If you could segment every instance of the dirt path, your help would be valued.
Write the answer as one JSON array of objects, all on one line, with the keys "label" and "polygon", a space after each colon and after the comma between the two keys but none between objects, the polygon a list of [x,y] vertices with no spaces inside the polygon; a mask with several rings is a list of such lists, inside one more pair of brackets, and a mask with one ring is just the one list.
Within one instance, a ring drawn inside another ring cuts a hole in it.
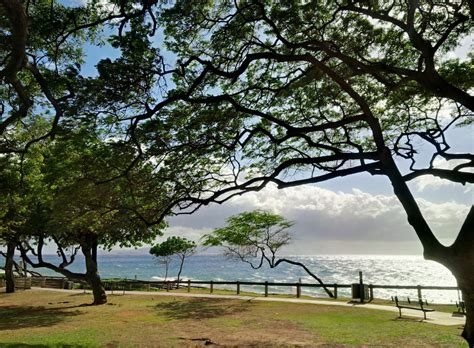
[{"label": "dirt path", "polygon": [[[398,308],[393,306],[370,304],[359,304],[334,301],[328,301],[301,299],[279,298],[230,295],[197,294],[187,293],[159,292],[127,291],[126,290],[125,295],[156,296],[167,296],[176,297],[199,298],[228,299],[247,301],[280,302],[304,304],[337,306],[356,307],[387,311],[398,313]],[[415,310],[402,309],[402,315],[419,318],[428,323],[445,326],[458,325],[465,325],[465,317],[453,316],[452,314],[437,311],[428,313],[427,316],[428,316],[427,320],[423,320],[423,312]],[[67,290],[47,288],[34,288],[35,290],[59,292],[76,293],[83,293],[83,290]],[[112,291],[107,291],[107,294],[112,294]]]}]

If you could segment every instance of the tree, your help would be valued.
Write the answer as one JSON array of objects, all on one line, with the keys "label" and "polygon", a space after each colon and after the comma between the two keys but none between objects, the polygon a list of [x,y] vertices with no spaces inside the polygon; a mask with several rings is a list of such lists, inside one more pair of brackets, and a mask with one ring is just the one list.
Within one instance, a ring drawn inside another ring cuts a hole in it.
[{"label": "tree", "polygon": [[[196,243],[185,238],[177,236],[173,236],[167,238],[164,242],[153,245],[150,250],[150,254],[154,256],[162,259],[165,261],[169,260],[170,257],[177,256],[180,260],[180,264],[177,276],[177,282],[179,283],[182,270],[186,258],[192,255],[196,252]],[[165,264],[166,266],[166,274],[167,276],[169,262]]]},{"label": "tree", "polygon": [[[0,1],[0,116],[0,154],[5,154],[9,162],[19,158],[20,164],[35,144],[51,141],[56,149],[48,158],[43,168],[49,174],[46,192],[32,209],[27,209],[28,217],[22,220],[21,229],[35,234],[35,244],[30,244],[28,238],[21,239],[22,255],[27,256],[28,251],[37,253],[37,262],[28,259],[38,267],[46,266],[64,274],[79,250],[85,255],[89,269],[86,281],[93,284],[95,303],[105,303],[105,294],[96,275],[96,252],[98,244],[109,249],[113,244],[135,245],[141,241],[151,241],[155,228],[160,230],[170,209],[161,209],[164,201],[175,201],[182,193],[183,188],[174,185],[173,176],[158,178],[166,153],[151,159],[143,155],[146,151],[137,141],[135,132],[142,112],[155,114],[174,99],[164,100],[156,93],[165,95],[167,87],[163,77],[175,73],[174,68],[170,72],[152,38],[157,32],[156,16],[160,9],[157,1],[108,1],[94,0],[72,6],[60,1],[41,0],[33,2],[13,1]],[[41,255],[42,248],[49,238],[56,243],[61,261],[60,265],[46,264]],[[14,138],[15,130],[33,128],[37,123],[45,124],[44,128],[26,141],[16,142]],[[96,61],[85,55],[86,47],[101,49],[105,46],[112,56]],[[95,155],[90,152],[90,147],[99,139],[107,143]],[[83,143],[72,149],[71,144],[82,137]],[[83,275],[68,273],[71,278],[84,279]],[[62,146],[71,152],[58,151]],[[75,168],[69,172],[66,163]],[[68,249],[72,252],[69,258],[65,253]],[[89,131],[97,138],[87,137]],[[154,182],[154,187],[149,187],[148,182]],[[32,223],[36,219],[43,223],[39,224]],[[14,252],[8,252],[11,261]],[[166,192],[167,200],[161,200]],[[152,103],[159,104],[150,109]]]},{"label": "tree", "polygon": [[[85,54],[85,46],[101,48],[106,45],[113,46],[118,49],[122,46],[133,46],[131,53],[146,48],[158,65],[160,57],[147,40],[141,40],[141,35],[155,34],[157,27],[156,18],[152,8],[158,1],[109,1],[93,0],[72,6],[66,2],[54,0],[25,1],[17,0],[1,0],[0,5],[0,106],[0,153],[26,151],[31,144],[46,138],[54,138],[66,120],[82,118],[87,113],[90,119],[94,114],[107,113],[107,109],[84,109],[84,103],[102,100],[102,105],[118,100],[111,97],[111,91],[117,92],[129,108],[134,108],[130,96],[133,92],[144,91],[148,88],[136,81],[137,77],[152,81],[160,69],[154,66],[154,72],[148,69],[146,79],[143,73],[151,65],[139,64],[150,58],[148,54],[136,55],[134,59],[127,59],[128,66],[125,70],[124,59],[113,62],[109,58],[102,61],[89,61]],[[10,132],[32,115],[41,114],[43,120],[47,120],[50,126],[21,148],[13,147],[10,141]],[[96,73],[87,73],[87,69],[93,70],[96,64],[99,70],[112,72],[116,79],[113,87],[107,83],[94,83]],[[116,109],[120,107],[117,102]]]},{"label": "tree", "polygon": [[[6,245],[6,252],[1,254],[5,259],[6,292],[15,292],[14,277],[14,267],[18,272],[19,268],[14,259],[15,250],[22,239],[31,237],[22,227],[28,218],[30,212],[38,202],[44,199],[45,190],[42,184],[42,176],[41,169],[43,165],[43,158],[40,151],[41,145],[38,143],[31,146],[28,152],[21,155],[15,153],[11,153],[0,155],[0,245]],[[35,126],[27,129],[16,129],[11,137],[12,143],[19,144],[23,144],[43,130],[44,124],[37,122]]]},{"label": "tree", "polygon": [[186,177],[194,177],[203,187],[199,194],[190,195],[180,206],[194,209],[212,202],[222,203],[245,192],[260,190],[271,182],[280,188],[317,183],[359,173],[385,176],[389,181],[424,249],[424,257],[447,266],[456,278],[466,303],[467,319],[463,334],[470,346],[474,346],[474,233],[474,206],[470,210],[454,243],[447,247],[438,240],[422,213],[408,183],[421,176],[435,176],[458,184],[474,183],[474,154],[452,151],[449,142],[449,131],[455,127],[464,127],[465,133],[471,130],[473,117],[474,55],[471,51],[464,60],[446,56],[474,32],[472,1],[449,2],[370,2],[366,1],[296,2],[225,1],[214,6],[209,2],[179,3],[164,12],[162,19],[166,24],[167,45],[177,54],[182,73],[176,76],[176,92],[182,94],[157,128],[153,114],[141,120],[141,141],[155,151],[164,128],[174,136],[174,149],[179,149],[167,159],[168,163],[185,166]]},{"label": "tree", "polygon": [[[34,242],[34,245],[27,239],[23,239],[20,248],[23,257],[33,268],[45,267],[60,273],[73,280],[88,283],[92,288],[95,305],[107,303],[106,295],[98,272],[97,253],[99,247],[109,250],[116,245],[123,247],[135,247],[150,242],[162,233],[165,223],[148,225],[145,219],[152,219],[156,214],[160,214],[165,191],[161,188],[148,186],[148,182],[153,182],[153,165],[144,163],[137,164],[126,176],[112,179],[126,167],[134,154],[123,147],[105,142],[87,129],[74,135],[69,133],[68,139],[55,142],[45,150],[45,163],[43,168],[44,184],[48,189],[49,200],[35,206],[22,226]],[[43,248],[48,242],[56,244],[61,263],[59,265],[43,260]],[[85,274],[73,272],[67,269],[75,260],[76,254],[81,251],[85,259]]]},{"label": "tree", "polygon": [[220,246],[225,248],[226,256],[235,257],[248,264],[254,269],[258,269],[262,267],[265,261],[270,268],[275,268],[282,263],[286,263],[300,267],[320,284],[330,297],[334,297],[333,293],[326,287],[321,279],[307,268],[303,263],[286,258],[277,257],[278,251],[283,247],[290,244],[291,238],[287,230],[295,224],[286,220],[279,215],[270,213],[268,211],[257,210],[250,212],[245,212],[235,216],[230,217],[227,221],[227,226],[222,228],[217,229],[203,237],[205,246]]}]

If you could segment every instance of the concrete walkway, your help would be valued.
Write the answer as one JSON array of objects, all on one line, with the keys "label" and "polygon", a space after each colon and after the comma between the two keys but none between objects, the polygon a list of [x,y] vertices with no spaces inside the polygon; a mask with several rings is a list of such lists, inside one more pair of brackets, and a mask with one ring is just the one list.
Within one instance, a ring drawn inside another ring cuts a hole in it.
[{"label": "concrete walkway", "polygon": [[[226,299],[248,301],[279,302],[318,305],[323,305],[336,306],[364,308],[387,311],[394,312],[398,315],[398,309],[394,306],[372,304],[368,303],[364,304],[359,304],[336,301],[322,300],[296,299],[272,297],[259,297],[232,295],[199,294],[187,293],[165,292],[125,291],[125,295],[156,296],[195,298]],[[416,318],[428,323],[447,326],[456,325],[460,326],[465,324],[465,316],[454,316],[450,313],[436,311],[427,313],[427,320],[423,320],[423,312],[415,310],[402,309],[402,316]],[[48,291],[70,293],[83,293],[85,290],[67,290],[47,288],[39,288],[33,287],[34,290]],[[115,291],[115,294],[122,294],[122,291]],[[112,295],[112,291],[107,291],[107,295]]]}]

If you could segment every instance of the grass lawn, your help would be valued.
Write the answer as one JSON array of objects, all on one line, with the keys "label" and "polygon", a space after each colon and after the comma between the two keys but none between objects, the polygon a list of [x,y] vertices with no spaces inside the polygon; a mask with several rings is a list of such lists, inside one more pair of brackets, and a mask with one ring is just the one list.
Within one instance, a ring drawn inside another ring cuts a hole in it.
[{"label": "grass lawn", "polygon": [[[425,308],[431,308],[437,311],[449,313],[457,312],[457,307],[453,304],[435,304],[429,303]],[[318,297],[303,295],[299,299],[305,299],[323,301],[333,301],[348,302],[352,300],[351,298],[339,297],[335,299],[327,297]],[[217,289],[215,287],[212,294],[223,295],[236,295],[236,290]],[[369,303],[382,305],[395,306],[393,301],[382,299],[375,299],[372,301],[365,301]],[[296,298],[296,294],[289,294],[273,293],[269,292],[269,297],[275,298]],[[191,288],[191,293],[196,294],[208,294],[210,293],[209,289],[203,288]],[[264,297],[263,293],[250,292],[246,291],[241,291],[240,296]],[[181,293],[187,293],[188,291],[185,287],[180,289],[173,289],[168,292],[172,293],[174,292]],[[166,290],[152,290],[150,291],[162,292],[166,292]],[[116,293],[121,293],[119,289]]]},{"label": "grass lawn", "polygon": [[83,306],[92,300],[90,295],[27,290],[11,294],[0,293],[0,347],[52,346],[91,347],[97,346],[116,347],[193,347],[213,343],[226,346],[263,346],[272,347],[328,345],[391,346],[417,347],[422,346],[462,347],[467,346],[460,336],[461,328],[438,326],[409,319],[398,319],[395,313],[359,308],[283,303],[212,299],[192,299],[155,296],[121,295],[109,296],[109,304],[101,306]]}]

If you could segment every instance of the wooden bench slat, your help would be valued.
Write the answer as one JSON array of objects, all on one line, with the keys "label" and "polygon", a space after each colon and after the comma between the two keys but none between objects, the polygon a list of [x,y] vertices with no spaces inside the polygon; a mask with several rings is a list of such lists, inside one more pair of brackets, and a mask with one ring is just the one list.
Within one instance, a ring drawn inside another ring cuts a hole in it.
[{"label": "wooden bench slat", "polygon": [[[436,310],[430,308],[426,308],[423,306],[423,302],[420,298],[418,302],[419,306],[420,307],[414,307],[413,305],[407,306],[409,305],[400,304],[400,301],[399,301],[397,296],[395,296],[395,300],[396,306],[399,310],[399,316],[401,319],[402,315],[401,309],[405,309],[418,310],[423,312],[424,317],[425,321],[427,319],[426,314],[428,312],[432,312]],[[409,304],[411,304],[411,303],[408,299]]]}]

